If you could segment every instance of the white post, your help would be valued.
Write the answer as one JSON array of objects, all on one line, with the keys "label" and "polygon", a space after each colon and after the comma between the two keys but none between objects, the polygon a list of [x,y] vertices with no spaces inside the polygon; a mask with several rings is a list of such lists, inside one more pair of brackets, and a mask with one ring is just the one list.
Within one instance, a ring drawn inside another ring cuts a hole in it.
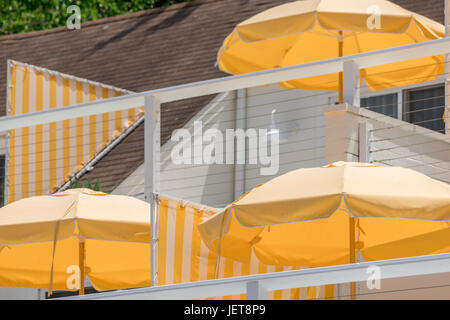
[{"label": "white post", "polygon": [[359,162],[358,150],[359,152],[359,126],[360,116],[358,112],[361,108],[345,104],[335,105],[323,108],[323,112],[326,117],[326,162],[329,164],[339,161],[354,162]]},{"label": "white post", "polygon": [[249,300],[268,300],[268,291],[257,281],[249,281],[251,282],[247,282],[246,287],[247,287],[246,294],[246,299]]},{"label": "white post", "polygon": [[[247,104],[247,89],[240,89],[236,91],[236,110],[235,117],[236,115],[235,125],[235,129],[242,129],[245,131],[247,128],[246,118],[247,114],[246,108]],[[245,164],[239,164],[235,161],[234,172],[234,199],[239,199],[245,192]],[[235,148],[235,159],[237,159],[238,148]]]},{"label": "white post", "polygon": [[363,120],[360,122],[359,131],[359,162],[364,163],[371,163],[370,150],[370,138],[371,134],[372,126],[367,120]]},{"label": "white post", "polygon": [[157,195],[159,194],[160,180],[160,101],[154,96],[145,97],[145,119],[144,123],[145,139],[145,148],[144,146],[145,160],[144,164],[145,170],[145,180],[144,191],[146,201],[150,203],[150,234],[151,238],[150,253],[151,258],[150,259],[151,274],[150,285],[153,286],[157,284],[157,263],[156,259],[157,247],[156,222],[156,213],[158,204],[157,199]]},{"label": "white post", "polygon": [[[4,201],[3,205],[7,205],[9,198],[9,186],[10,182],[9,175],[9,171],[10,149],[9,147],[11,142],[10,140],[11,130],[3,133],[6,134],[6,144],[4,153],[5,155],[5,167],[4,176],[5,174],[4,181]],[[9,116],[11,115],[11,87],[12,89],[11,82],[11,74],[12,60],[8,59],[7,62],[7,81],[6,90],[7,88],[6,97],[6,115]]]},{"label": "white post", "polygon": [[[448,87],[450,83],[449,80],[449,59],[450,55],[447,53],[445,56],[445,109],[444,107],[445,113],[445,132],[446,134],[450,134],[449,114],[450,110],[449,105],[449,89]],[[449,34],[450,29],[449,22],[450,17],[449,8],[450,10],[449,4],[449,0],[445,0],[445,37],[449,37],[450,33]]]},{"label": "white post", "polygon": [[343,65],[343,70],[344,68],[343,75],[344,80],[343,99],[343,103],[354,106],[360,106],[360,69],[358,65],[353,61],[346,61]]}]

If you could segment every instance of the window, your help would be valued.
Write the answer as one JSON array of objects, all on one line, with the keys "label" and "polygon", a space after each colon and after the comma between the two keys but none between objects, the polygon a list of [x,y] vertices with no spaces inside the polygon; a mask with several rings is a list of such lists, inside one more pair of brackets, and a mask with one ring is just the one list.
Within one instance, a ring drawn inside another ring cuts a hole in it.
[{"label": "window", "polygon": [[445,122],[443,121],[443,117],[445,101],[445,89],[443,85],[410,90],[405,91],[405,97],[404,120],[406,121],[438,132],[445,133]]},{"label": "window", "polygon": [[398,117],[398,94],[396,93],[391,94],[376,96],[366,98],[362,98],[360,102],[361,107],[365,108],[372,111],[396,118]]},{"label": "window", "polygon": [[0,207],[2,207],[5,203],[4,194],[5,196],[5,167],[6,163],[5,159],[5,155],[0,155]]}]

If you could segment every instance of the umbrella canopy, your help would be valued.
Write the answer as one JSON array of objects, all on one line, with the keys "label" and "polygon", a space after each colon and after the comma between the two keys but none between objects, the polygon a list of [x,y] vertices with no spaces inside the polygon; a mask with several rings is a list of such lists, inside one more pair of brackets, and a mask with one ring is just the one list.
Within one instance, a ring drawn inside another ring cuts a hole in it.
[{"label": "umbrella canopy", "polygon": [[[437,39],[445,36],[444,26],[421,15],[408,11],[397,5],[385,0],[306,0],[283,4],[265,11],[237,25],[231,34],[227,37],[218,53],[218,65],[221,70],[233,74],[241,74],[323,60]],[[407,85],[433,80],[440,74],[445,73],[444,56],[435,56],[368,68],[361,70],[361,82],[364,78],[370,90],[378,90]],[[282,88],[299,88],[307,90],[342,90],[342,73],[294,80],[281,83]]]},{"label": "umbrella canopy", "polygon": [[276,178],[254,189],[223,210],[199,225],[199,231],[209,247],[225,256],[242,261],[249,261],[252,247],[259,260],[267,264],[315,267],[355,262],[355,254],[359,249],[364,259],[368,261],[450,252],[450,186],[412,170],[399,167],[387,167],[368,164],[339,162],[326,167],[296,170]]},{"label": "umbrella canopy", "polygon": [[[148,203],[131,197],[111,195],[86,189],[74,189],[48,196],[37,196],[16,201],[0,209],[0,286],[43,288],[74,291],[78,289],[83,290],[84,272],[89,276],[91,282],[97,290],[113,289],[148,286],[150,282],[149,264],[150,260],[150,208]],[[81,275],[78,287],[73,285],[75,270],[78,266]]]}]

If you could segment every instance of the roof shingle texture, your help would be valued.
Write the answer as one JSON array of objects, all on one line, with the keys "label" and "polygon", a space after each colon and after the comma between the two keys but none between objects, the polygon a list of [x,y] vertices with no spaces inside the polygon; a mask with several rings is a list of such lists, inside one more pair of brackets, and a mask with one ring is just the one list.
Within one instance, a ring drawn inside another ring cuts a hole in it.
[{"label": "roof shingle texture", "polygon": [[[43,31],[0,37],[0,88],[6,88],[6,59],[12,59],[137,92],[226,76],[215,67],[216,54],[226,36],[231,32],[236,24],[257,13],[287,1],[277,0],[195,0],[188,3],[182,3],[162,9],[157,9],[113,17],[83,24],[81,30],[69,30],[64,27]],[[86,174],[82,180],[99,181],[103,191],[110,192],[116,187],[144,161],[144,129],[142,124],[96,164],[94,170]],[[181,127],[195,115],[212,97],[207,96],[162,105],[162,143],[166,142],[174,129]],[[442,23],[444,19],[444,0],[394,0],[397,4]],[[0,116],[5,114],[5,89],[0,91]]]}]

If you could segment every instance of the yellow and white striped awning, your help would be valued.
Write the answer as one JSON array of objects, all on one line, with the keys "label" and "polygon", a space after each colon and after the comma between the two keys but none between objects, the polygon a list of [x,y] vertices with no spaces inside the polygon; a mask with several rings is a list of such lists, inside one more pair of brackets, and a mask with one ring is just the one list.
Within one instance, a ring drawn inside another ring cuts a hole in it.
[{"label": "yellow and white striped awning", "polygon": [[[99,152],[116,138],[127,128],[132,125],[143,112],[143,108],[137,108],[51,123],[43,125],[39,125],[11,131],[9,139],[7,194],[6,199],[10,202],[35,195],[50,194],[67,181]],[[18,115],[89,102],[132,93],[128,91],[26,64],[10,60],[8,64],[9,83],[8,106],[8,115]]]},{"label": "yellow and white striped awning", "polygon": [[[157,255],[158,263],[158,285],[162,285],[222,278],[268,273],[300,269],[300,267],[265,265],[253,254],[250,263],[243,263],[224,257],[217,259],[217,255],[204,244],[198,231],[198,224],[210,217],[217,212],[210,210],[204,210],[200,207],[185,205],[177,201],[163,198],[160,203],[157,223],[158,251]],[[327,286],[304,288],[296,288],[288,290],[280,290],[269,292],[269,299],[281,300],[298,299],[330,299],[335,296],[334,285]],[[216,299],[245,299],[245,295],[235,296],[216,297]]]}]

